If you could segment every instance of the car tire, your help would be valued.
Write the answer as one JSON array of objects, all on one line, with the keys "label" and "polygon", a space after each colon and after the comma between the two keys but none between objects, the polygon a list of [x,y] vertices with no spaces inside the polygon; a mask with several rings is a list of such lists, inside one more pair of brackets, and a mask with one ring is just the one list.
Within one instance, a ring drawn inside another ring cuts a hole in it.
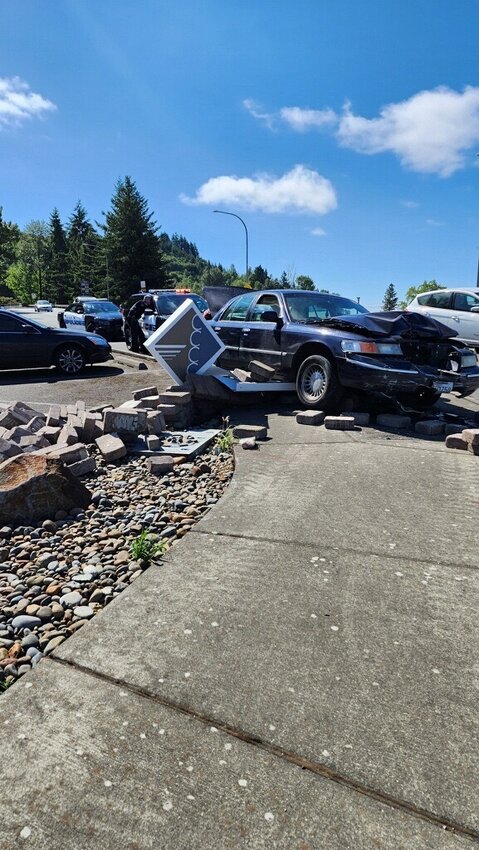
[{"label": "car tire", "polygon": [[296,390],[300,403],[310,409],[324,410],[339,401],[342,391],[334,366],[328,358],[318,354],[306,358],[299,366],[296,377]]},{"label": "car tire", "polygon": [[69,344],[61,347],[55,354],[55,365],[58,371],[66,375],[70,376],[79,374],[84,368],[86,363],[84,352],[80,347],[74,344]]},{"label": "car tire", "polygon": [[125,325],[124,330],[124,338],[127,349],[134,352],[139,352],[139,346],[134,345],[131,330],[128,325]]}]

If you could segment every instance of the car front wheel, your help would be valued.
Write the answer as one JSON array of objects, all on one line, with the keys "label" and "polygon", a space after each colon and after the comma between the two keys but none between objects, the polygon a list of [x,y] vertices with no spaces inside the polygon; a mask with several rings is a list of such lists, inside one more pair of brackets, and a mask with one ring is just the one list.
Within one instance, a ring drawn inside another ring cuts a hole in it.
[{"label": "car front wheel", "polygon": [[75,375],[81,372],[85,366],[85,357],[82,349],[77,346],[72,344],[72,345],[63,346],[57,353],[55,357],[55,366],[62,374],[71,375]]},{"label": "car front wheel", "polygon": [[314,355],[307,358],[300,364],[296,378],[296,390],[300,403],[311,409],[324,409],[338,401],[341,394],[341,388],[334,367],[328,358],[321,355]]}]

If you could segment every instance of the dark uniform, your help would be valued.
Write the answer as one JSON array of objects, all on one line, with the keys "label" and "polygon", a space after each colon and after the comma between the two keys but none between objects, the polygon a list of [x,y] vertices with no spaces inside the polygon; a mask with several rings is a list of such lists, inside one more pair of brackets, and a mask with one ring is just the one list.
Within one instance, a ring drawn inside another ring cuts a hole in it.
[{"label": "dark uniform", "polygon": [[154,309],[154,301],[152,295],[145,295],[143,298],[135,302],[128,312],[127,318],[131,333],[132,346],[132,350],[139,351],[143,343],[145,338],[140,325],[139,320],[146,310],[150,310]]}]

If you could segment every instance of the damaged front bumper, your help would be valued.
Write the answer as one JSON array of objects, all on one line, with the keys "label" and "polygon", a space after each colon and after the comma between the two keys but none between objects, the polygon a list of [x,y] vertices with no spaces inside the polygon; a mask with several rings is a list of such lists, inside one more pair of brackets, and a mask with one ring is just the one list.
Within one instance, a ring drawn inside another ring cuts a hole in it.
[{"label": "damaged front bumper", "polygon": [[398,393],[414,393],[428,388],[440,392],[456,391],[463,395],[469,395],[479,388],[479,365],[455,370],[443,369],[422,364],[413,364],[404,360],[392,362],[372,356],[357,354],[349,354],[337,361],[340,380],[343,385],[356,389],[381,392],[391,395]]}]

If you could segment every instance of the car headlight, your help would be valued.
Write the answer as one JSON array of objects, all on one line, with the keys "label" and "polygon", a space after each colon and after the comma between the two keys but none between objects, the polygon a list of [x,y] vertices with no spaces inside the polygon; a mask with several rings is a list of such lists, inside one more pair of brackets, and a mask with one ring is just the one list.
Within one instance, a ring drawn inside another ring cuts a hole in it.
[{"label": "car headlight", "polygon": [[474,351],[469,350],[461,354],[461,366],[464,368],[473,367],[477,366],[478,362],[478,358]]}]

